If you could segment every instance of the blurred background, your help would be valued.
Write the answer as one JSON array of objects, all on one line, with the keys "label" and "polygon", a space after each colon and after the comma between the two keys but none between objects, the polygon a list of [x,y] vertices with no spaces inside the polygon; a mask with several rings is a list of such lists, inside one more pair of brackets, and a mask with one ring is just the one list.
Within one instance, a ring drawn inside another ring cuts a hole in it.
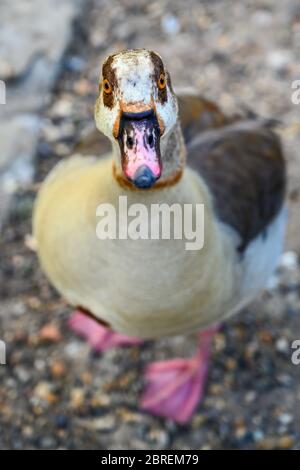
[{"label": "blurred background", "polygon": [[[0,338],[6,343],[6,365],[0,365],[0,448],[169,449],[300,449],[300,367],[291,363],[291,341],[300,338],[299,202],[300,180],[300,104],[292,104],[292,82],[300,79],[300,5],[298,0],[242,0],[186,0],[133,1],[129,0],[18,0],[14,2],[2,0],[0,7],[0,79],[6,83],[6,104],[0,104]],[[102,60],[112,52],[135,47],[152,49],[161,54],[175,86],[193,86],[202,94],[215,101],[229,113],[248,108],[259,114],[276,118],[282,122],[280,130],[289,162],[290,221],[286,249],[277,272],[268,289],[243,313],[227,322],[216,336],[206,397],[190,423],[183,427],[138,411],[138,399],[142,386],[140,372],[147,362],[181,353],[191,355],[190,344],[180,339],[166,340],[124,350],[111,350],[100,356],[93,354],[85,343],[70,333],[65,323],[71,310],[50,286],[38,266],[31,234],[31,217],[33,202],[40,183],[55,164],[72,153],[73,146],[93,121],[93,110]]]}]

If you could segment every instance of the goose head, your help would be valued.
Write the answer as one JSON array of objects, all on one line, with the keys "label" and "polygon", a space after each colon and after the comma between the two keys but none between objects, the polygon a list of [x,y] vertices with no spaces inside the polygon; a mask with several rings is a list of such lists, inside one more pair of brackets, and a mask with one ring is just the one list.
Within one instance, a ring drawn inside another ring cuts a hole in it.
[{"label": "goose head", "polygon": [[95,108],[95,119],[97,128],[109,138],[119,159],[119,164],[125,178],[139,189],[150,189],[160,177],[162,172],[163,160],[161,153],[161,145],[173,129],[177,121],[178,106],[176,97],[172,89],[169,74],[166,70],[160,56],[150,50],[128,50],[109,56],[103,64],[98,96]]}]

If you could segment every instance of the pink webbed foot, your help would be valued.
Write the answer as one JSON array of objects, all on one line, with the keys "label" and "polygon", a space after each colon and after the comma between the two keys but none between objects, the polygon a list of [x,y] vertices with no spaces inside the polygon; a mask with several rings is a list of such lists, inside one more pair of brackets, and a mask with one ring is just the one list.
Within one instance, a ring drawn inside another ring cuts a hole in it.
[{"label": "pink webbed foot", "polygon": [[208,371],[208,364],[212,337],[217,330],[216,326],[199,334],[199,342],[197,354],[193,358],[185,359],[175,359],[167,361],[152,363],[147,367],[145,372],[146,386],[141,402],[141,408],[157,415],[171,419],[179,423],[185,423],[190,419],[199,403],[202,399]]},{"label": "pink webbed foot", "polygon": [[71,315],[68,322],[70,329],[77,334],[85,338],[94,351],[98,352],[102,352],[114,347],[125,346],[129,346],[141,344],[142,342],[139,338],[131,337],[118,333],[114,332],[98,323],[97,321],[87,316],[86,314],[79,310],[75,310]]}]

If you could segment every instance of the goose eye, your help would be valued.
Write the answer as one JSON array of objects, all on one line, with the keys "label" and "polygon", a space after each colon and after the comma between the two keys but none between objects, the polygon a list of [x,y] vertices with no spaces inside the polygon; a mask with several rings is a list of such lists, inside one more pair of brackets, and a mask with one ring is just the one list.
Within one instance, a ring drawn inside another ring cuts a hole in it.
[{"label": "goose eye", "polygon": [[103,79],[102,85],[104,93],[109,94],[113,93],[112,92],[112,87],[108,80],[109,79]]},{"label": "goose eye", "polygon": [[163,90],[166,86],[166,78],[164,74],[161,74],[158,81],[158,85],[159,89]]}]

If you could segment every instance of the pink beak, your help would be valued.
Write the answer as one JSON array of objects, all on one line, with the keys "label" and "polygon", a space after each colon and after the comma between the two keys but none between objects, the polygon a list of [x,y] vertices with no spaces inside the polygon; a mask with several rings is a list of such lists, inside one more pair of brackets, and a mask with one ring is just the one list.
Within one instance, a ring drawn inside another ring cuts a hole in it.
[{"label": "pink beak", "polygon": [[136,113],[123,113],[121,117],[118,139],[121,151],[122,167],[125,177],[137,187],[141,189],[147,189],[153,186],[155,182],[161,177],[162,166],[160,152],[160,128],[153,109],[145,111]]}]

